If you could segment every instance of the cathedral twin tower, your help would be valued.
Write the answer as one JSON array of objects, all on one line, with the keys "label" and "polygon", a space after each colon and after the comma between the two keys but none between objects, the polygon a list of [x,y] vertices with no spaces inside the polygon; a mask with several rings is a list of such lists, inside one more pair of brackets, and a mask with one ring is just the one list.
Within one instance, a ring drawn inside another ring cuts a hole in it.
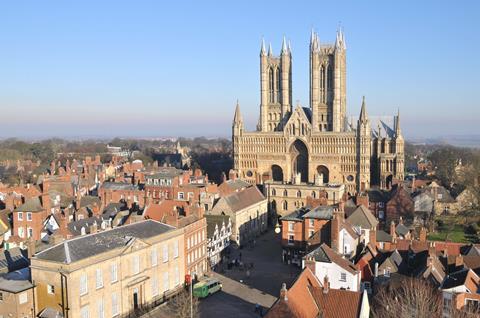
[{"label": "cathedral twin tower", "polygon": [[372,129],[366,111],[365,101],[363,101],[361,113],[356,126],[347,122],[346,97],[346,46],[343,32],[338,30],[334,44],[321,44],[318,35],[312,31],[310,42],[310,107],[292,106],[292,57],[290,44],[283,40],[280,56],[274,56],[271,46],[267,50],[263,40],[260,51],[260,118],[255,132],[246,132],[238,104],[235,111],[232,140],[233,144],[234,168],[240,177],[252,183],[274,182],[279,183],[315,183],[320,177],[323,184],[345,184],[348,191],[353,192],[368,189],[373,183],[385,188],[395,179],[403,179],[404,171],[403,138],[400,130],[399,115],[395,117],[393,128],[382,121],[378,121],[377,129]]},{"label": "cathedral twin tower", "polygon": [[[342,131],[344,127],[346,114],[346,71],[345,40],[342,32],[338,32],[335,45],[321,45],[318,35],[312,31],[310,43],[310,100],[313,131]],[[270,45],[267,53],[263,40],[260,53],[261,109],[259,131],[274,131],[282,128],[284,121],[292,111],[292,60],[290,44],[287,45],[284,37],[280,56],[274,56]]]}]

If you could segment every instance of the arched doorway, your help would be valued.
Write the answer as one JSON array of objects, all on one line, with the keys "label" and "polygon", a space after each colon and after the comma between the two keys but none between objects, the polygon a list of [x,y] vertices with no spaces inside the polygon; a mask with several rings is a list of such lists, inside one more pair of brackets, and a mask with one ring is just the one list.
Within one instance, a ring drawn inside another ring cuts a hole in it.
[{"label": "arched doorway", "polygon": [[324,179],[320,180],[325,184],[329,182],[329,170],[326,166],[322,165],[321,165],[317,167],[317,172],[319,177],[320,176]]},{"label": "arched doorway", "polygon": [[290,148],[290,152],[292,161],[292,171],[294,175],[300,174],[300,178],[301,182],[308,182],[308,150],[305,144],[301,141],[297,139]]},{"label": "arched doorway", "polygon": [[281,167],[277,165],[272,165],[271,170],[271,174],[273,182],[274,181],[283,181],[283,171]]}]

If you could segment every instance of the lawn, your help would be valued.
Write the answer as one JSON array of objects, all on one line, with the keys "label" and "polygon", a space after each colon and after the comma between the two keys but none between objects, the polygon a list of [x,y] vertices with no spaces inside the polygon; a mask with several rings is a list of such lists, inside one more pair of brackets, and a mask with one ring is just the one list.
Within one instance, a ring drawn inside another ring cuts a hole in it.
[{"label": "lawn", "polygon": [[452,229],[451,225],[448,229],[447,227],[443,228],[437,228],[437,231],[428,235],[428,239],[430,240],[437,241],[445,241],[447,240],[452,242],[463,243],[469,243],[470,241],[466,236],[462,225],[457,224],[456,223]]},{"label": "lawn", "polygon": [[474,220],[470,219],[470,220],[460,215],[455,216],[437,216],[435,219],[436,225],[435,232],[428,235],[428,240],[439,241],[448,241],[460,243],[466,243],[475,242],[479,239],[475,235],[469,234],[465,232],[466,227],[464,226],[465,222],[469,223]]}]

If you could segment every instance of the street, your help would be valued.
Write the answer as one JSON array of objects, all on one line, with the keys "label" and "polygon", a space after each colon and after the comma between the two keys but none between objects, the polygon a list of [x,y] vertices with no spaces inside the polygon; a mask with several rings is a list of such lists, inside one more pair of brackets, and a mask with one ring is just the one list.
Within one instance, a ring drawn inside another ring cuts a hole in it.
[{"label": "street", "polygon": [[300,271],[299,267],[283,264],[281,260],[281,247],[278,234],[277,236],[272,229],[256,239],[255,247],[247,247],[237,250],[233,249],[229,259],[240,259],[241,252],[241,261],[245,264],[253,263],[253,269],[250,270],[250,275],[248,278],[246,270],[240,269],[234,267],[230,270],[226,270],[223,274],[216,273],[212,274],[219,279],[223,285],[223,290],[200,301],[200,317],[204,318],[211,317],[260,317],[255,312],[255,305],[259,304],[262,308],[264,314],[278,297],[282,283],[286,283],[288,289]]}]

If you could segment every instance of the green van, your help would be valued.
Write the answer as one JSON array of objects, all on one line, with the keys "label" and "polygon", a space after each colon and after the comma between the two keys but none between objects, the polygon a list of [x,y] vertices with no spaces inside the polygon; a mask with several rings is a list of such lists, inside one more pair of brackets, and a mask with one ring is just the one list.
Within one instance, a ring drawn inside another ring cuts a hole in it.
[{"label": "green van", "polygon": [[220,281],[218,279],[214,278],[208,278],[208,279],[201,281],[197,283],[193,286],[193,294],[195,297],[204,298],[222,289],[222,285]]}]

